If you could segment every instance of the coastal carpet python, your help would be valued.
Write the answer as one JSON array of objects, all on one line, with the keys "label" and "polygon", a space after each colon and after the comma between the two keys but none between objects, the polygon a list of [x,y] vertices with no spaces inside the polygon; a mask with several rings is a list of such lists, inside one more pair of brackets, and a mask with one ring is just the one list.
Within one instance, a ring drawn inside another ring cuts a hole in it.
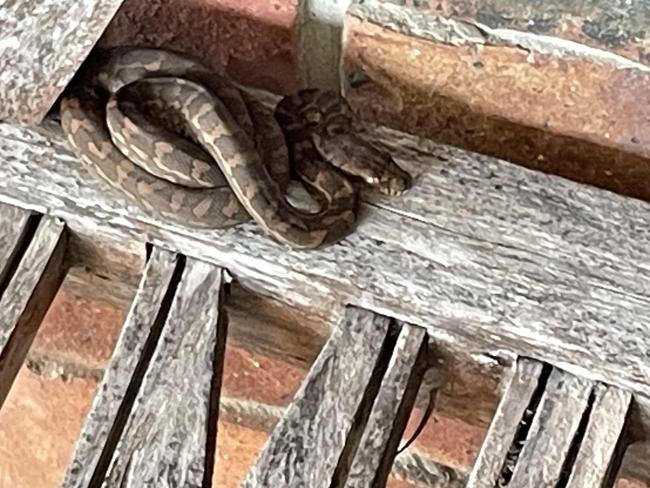
[{"label": "coastal carpet python", "polygon": [[[273,112],[232,82],[216,74],[191,58],[165,50],[142,48],[119,48],[95,53],[82,69],[62,98],[60,107],[61,125],[75,153],[92,172],[148,211],[183,225],[204,228],[224,228],[253,218],[272,238],[296,248],[312,248],[339,240],[349,233],[357,218],[358,190],[352,181],[359,180],[389,195],[399,194],[410,186],[410,177],[384,152],[365,142],[354,129],[351,109],[339,94],[309,89],[283,98]],[[292,206],[285,196],[291,177],[297,177],[319,206],[319,211],[312,212]]]}]

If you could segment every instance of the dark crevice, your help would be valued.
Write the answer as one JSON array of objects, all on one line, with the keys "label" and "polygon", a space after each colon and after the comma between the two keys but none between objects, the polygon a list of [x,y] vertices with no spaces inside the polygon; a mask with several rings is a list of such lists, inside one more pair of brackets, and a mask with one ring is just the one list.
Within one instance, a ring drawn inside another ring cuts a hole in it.
[{"label": "dark crevice", "polygon": [[204,476],[202,482],[202,488],[211,488],[215,462],[217,430],[217,422],[219,414],[220,402],[220,395],[223,377],[226,344],[228,324],[228,318],[225,305],[226,298],[229,294],[229,286],[226,282],[225,270],[222,270],[222,282],[219,297],[219,306],[217,330],[217,335],[213,359],[214,368],[210,392],[209,405],[209,413],[206,427],[207,431],[206,440],[206,454],[204,458]]},{"label": "dark crevice", "polygon": [[369,417],[376,397],[380,389],[381,383],[387,369],[396,344],[399,333],[399,327],[393,319],[391,322],[376,362],[369,382],[364,392],[362,400],[356,413],[344,447],[339,458],[338,464],[334,472],[330,488],[338,488],[344,486],[347,477]]},{"label": "dark crevice", "polygon": [[14,249],[9,258],[8,263],[0,273],[0,299],[3,296],[8,286],[15,274],[18,267],[29,247],[38,228],[40,222],[42,218],[42,214],[31,214],[27,219],[26,223],[23,228],[20,236]]},{"label": "dark crevice", "polygon": [[103,482],[115,449],[121,437],[130,414],[131,409],[150,363],[160,337],[185,267],[185,257],[178,254],[178,259],[167,290],[164,296],[157,314],[152,324],[148,335],[121,404],[118,409],[114,422],[108,435],[90,482],[88,488],[100,488]]},{"label": "dark crevice", "polygon": [[[390,436],[385,446],[381,461],[376,471],[371,487],[376,488],[385,487],[395,459],[400,451],[399,444],[403,436],[421,386],[424,375],[429,366],[427,359],[429,351],[427,334],[422,342],[416,355],[416,359],[410,372],[406,387],[397,411],[393,420]],[[402,448],[403,450],[416,440],[427,424],[436,406],[437,388],[430,388],[429,403],[419,425],[411,437]]]},{"label": "dark crevice", "polygon": [[565,488],[567,485],[574,465],[581,447],[589,421],[595,400],[595,391],[592,387],[588,401],[588,403],[582,415],[580,422],[572,440],[569,450],[565,458],[560,476],[555,488]]},{"label": "dark crevice", "polygon": [[523,446],[525,443],[534,417],[540,403],[552,370],[550,365],[544,363],[538,382],[537,386],[523,415],[518,427],[512,443],[506,456],[497,483],[497,488],[502,488],[507,486],[510,481],[516,465]]}]

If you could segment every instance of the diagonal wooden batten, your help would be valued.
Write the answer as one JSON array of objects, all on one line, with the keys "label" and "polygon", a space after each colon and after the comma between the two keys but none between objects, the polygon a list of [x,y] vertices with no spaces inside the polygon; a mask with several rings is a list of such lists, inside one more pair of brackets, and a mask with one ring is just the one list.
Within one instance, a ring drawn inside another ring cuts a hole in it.
[{"label": "diagonal wooden batten", "polygon": [[76,448],[75,454],[66,474],[62,487],[135,486],[209,486],[212,475],[218,403],[227,320],[222,310],[226,276],[221,268],[153,247],[144,271],[139,287]]},{"label": "diagonal wooden batten", "polygon": [[550,375],[538,408],[533,419],[531,426],[512,473],[508,488],[527,488],[532,486],[542,488],[555,488],[562,478],[565,463],[579,430],[581,421],[587,410],[593,385],[590,381],[576,377],[554,368]]},{"label": "diagonal wooden batten", "polygon": [[371,382],[377,382],[376,368],[384,359],[386,352],[384,346],[391,329],[391,319],[354,307],[347,307],[344,316],[332,333],[313,365],[288,409],[273,431],[256,463],[241,486],[245,488],[285,487],[306,488],[329,488],[342,455],[355,428],[359,413],[368,404],[367,390]]},{"label": "diagonal wooden batten", "polygon": [[174,294],[167,318],[125,425],[124,430],[113,452],[102,487],[154,487],[211,487],[218,404],[227,321],[222,311],[225,277],[222,269],[203,262],[188,259]]},{"label": "diagonal wooden batten", "polygon": [[519,358],[491,424],[467,483],[467,488],[492,488],[503,485],[509,488],[523,488],[527,487],[554,488],[558,486],[576,488],[610,486],[624,446],[623,434],[632,398],[629,392],[572,375],[559,369],[529,359]]},{"label": "diagonal wooden batten", "polygon": [[60,217],[90,246],[101,234],[103,242],[151,243],[228,268],[243,287],[326,316],[333,304],[350,303],[426,328],[433,338],[451,336],[460,343],[526,356],[560,366],[577,374],[649,396],[650,370],[646,355],[650,341],[643,333],[650,317],[650,273],[645,265],[650,238],[644,230],[650,218],[649,204],[486,157],[388,131],[374,131],[369,140],[384,144],[400,165],[417,177],[414,187],[402,197],[381,199],[365,194],[362,203],[362,219],[352,236],[335,245],[315,252],[297,252],[274,243],[253,223],[222,230],[195,230],[147,215],[109,187],[91,176],[70,152],[58,130],[49,123],[34,129],[0,123],[0,200]]},{"label": "diagonal wooden batten", "polygon": [[28,225],[31,216],[31,212],[10,205],[0,204],[0,295],[5,288],[10,275],[15,269],[20,251],[29,232]]},{"label": "diagonal wooden batten", "polygon": [[523,358],[518,358],[515,368],[497,408],[468,480],[466,488],[494,488],[498,480],[511,447],[515,439],[520,423],[536,391],[540,386],[543,367],[541,363]]},{"label": "diagonal wooden batten", "polygon": [[108,367],[104,375],[76,446],[76,450],[65,475],[61,488],[78,488],[91,486],[91,480],[96,473],[106,468],[106,459],[120,434],[124,423],[124,410],[128,410],[133,395],[137,385],[132,386],[132,380],[141,362],[147,340],[158,317],[177,265],[178,255],[154,247],[144,270],[137,292],[117,341]]},{"label": "diagonal wooden batten", "polygon": [[423,376],[427,366],[426,352],[428,336],[424,328],[408,325],[403,325],[378,393],[373,403],[371,411],[349,469],[341,473],[340,479],[335,480],[334,485],[350,488],[384,487],[405,428]]},{"label": "diagonal wooden batten", "polygon": [[571,470],[571,474],[567,484],[567,488],[599,487],[608,485],[618,466],[616,464],[623,448],[623,434],[631,403],[632,397],[630,393],[612,386],[596,385],[593,404],[582,442]]},{"label": "diagonal wooden batten", "polygon": [[[65,266],[66,236],[64,224],[57,219],[47,217],[41,218],[35,217],[26,219],[23,213],[4,208],[0,212],[0,224],[7,232],[0,238],[7,247],[0,250],[0,257],[5,259],[0,265],[3,286],[0,302],[0,408],[3,403],[37,333],[43,319],[65,276]],[[10,223],[5,219],[17,217],[17,222]]]}]

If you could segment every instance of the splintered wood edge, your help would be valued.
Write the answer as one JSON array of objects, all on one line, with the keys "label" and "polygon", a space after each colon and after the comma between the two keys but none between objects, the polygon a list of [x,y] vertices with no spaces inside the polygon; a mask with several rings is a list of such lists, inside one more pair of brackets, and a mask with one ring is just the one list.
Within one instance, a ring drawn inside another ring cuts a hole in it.
[{"label": "splintered wood edge", "polygon": [[22,242],[27,246],[22,256],[14,255],[13,259],[20,259],[3,292],[0,301],[0,408],[3,403],[37,333],[43,319],[63,280],[66,272],[64,262],[66,247],[66,239],[65,226],[61,221],[45,216],[39,222],[33,236],[23,236],[29,242]]}]

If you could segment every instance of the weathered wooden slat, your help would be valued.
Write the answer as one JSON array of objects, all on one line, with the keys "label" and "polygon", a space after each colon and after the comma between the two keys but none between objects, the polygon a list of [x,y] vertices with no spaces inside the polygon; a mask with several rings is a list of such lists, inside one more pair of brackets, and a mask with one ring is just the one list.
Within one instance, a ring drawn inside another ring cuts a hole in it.
[{"label": "weathered wooden slat", "polygon": [[30,241],[22,243],[27,246],[22,255],[13,257],[20,260],[12,274],[7,277],[8,282],[0,300],[0,408],[3,403],[35,337],[41,323],[65,276],[65,267],[64,262],[66,238],[64,224],[57,219],[45,217],[39,223],[33,236],[22,236]]},{"label": "weathered wooden slat", "polygon": [[87,0],[83,1],[69,0],[15,0],[2,3],[0,10],[0,114],[0,120],[9,120],[27,123],[39,123],[46,114],[98,39],[121,4],[123,0]]},{"label": "weathered wooden slat", "polygon": [[495,488],[508,454],[526,410],[529,406],[534,393],[538,389],[543,367],[540,362],[519,358],[512,376],[499,404],[482,445],[467,483],[467,488]]},{"label": "weathered wooden slat", "polygon": [[225,278],[224,270],[204,262],[188,259],[173,297],[170,309],[154,352],[130,412],[122,412],[128,418],[121,437],[111,456],[111,461],[102,486],[106,488],[118,487],[133,488],[145,486],[174,488],[179,487],[211,487],[218,406],[227,321],[222,310]]},{"label": "weathered wooden slat", "polygon": [[245,288],[327,315],[337,303],[350,303],[379,312],[389,311],[397,319],[427,328],[431,337],[471,344],[473,348],[496,349],[560,365],[575,373],[650,396],[650,335],[640,334],[650,322],[650,271],[646,265],[650,236],[645,230],[650,219],[650,205],[489,158],[386,131],[376,133],[401,165],[417,176],[414,187],[404,197],[381,199],[364,196],[362,219],[355,233],[339,244],[314,252],[291,251],[272,242],[252,223],[225,230],[197,231],[150,217],[86,173],[58,135],[0,124],[0,201],[13,202],[62,217],[71,228],[90,229],[108,239],[146,241],[228,268]]},{"label": "weathered wooden slat", "polygon": [[534,417],[524,444],[519,455],[507,488],[555,488],[560,480],[564,466],[584,413],[587,408],[592,387],[592,382],[571,375],[554,368],[548,380],[543,396]]},{"label": "weathered wooden slat", "polygon": [[355,307],[348,307],[343,318],[332,333],[286,412],[272,433],[254,467],[250,471],[241,488],[288,487],[329,488],[341,457],[347,444],[354,441],[350,436],[355,423],[355,418],[362,407],[367,389],[382,354],[384,341],[389,333],[391,321],[387,318]]},{"label": "weathered wooden slat", "polygon": [[30,212],[11,205],[0,204],[0,283],[4,283],[7,277],[15,263],[16,254],[19,252],[19,246],[25,235],[27,223],[30,216]]},{"label": "weathered wooden slat", "polygon": [[154,247],[144,270],[137,292],[117,341],[108,367],[104,374],[81,434],[77,442],[76,449],[63,481],[61,488],[83,488],[91,486],[91,480],[95,477],[101,477],[108,464],[108,457],[124,427],[123,410],[128,409],[128,403],[133,401],[134,391],[133,377],[142,369],[143,356],[149,354],[145,349],[152,327],[160,328],[161,324],[157,322],[177,265],[178,256],[173,253]]},{"label": "weathered wooden slat", "polygon": [[350,468],[340,473],[339,483],[333,485],[354,488],[384,487],[401,439],[426,366],[427,335],[425,329],[416,326],[404,325],[401,330],[392,356],[362,435]]},{"label": "weathered wooden slat", "polygon": [[632,397],[629,393],[613,387],[598,385],[595,390],[594,400],[586,430],[566,488],[603,487],[613,474],[612,469],[617,467],[611,463],[616,461],[615,456],[621,449],[621,437],[626,421]]}]

